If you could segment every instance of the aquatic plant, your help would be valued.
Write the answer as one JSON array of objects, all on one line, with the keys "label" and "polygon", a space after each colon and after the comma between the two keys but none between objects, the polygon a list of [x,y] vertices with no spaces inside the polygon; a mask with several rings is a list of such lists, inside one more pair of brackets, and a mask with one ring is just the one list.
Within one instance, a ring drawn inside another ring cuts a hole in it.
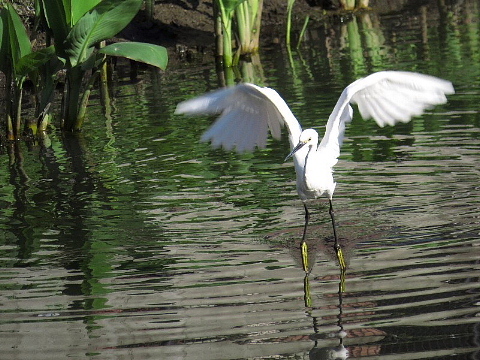
[{"label": "aquatic plant", "polygon": [[[116,35],[132,20],[139,10],[143,0],[85,0],[81,2],[70,0],[39,0],[41,4],[40,9],[47,25],[48,32],[53,36],[56,55],[65,63],[66,73],[66,90],[64,95],[62,112],[63,128],[68,131],[75,131],[80,130],[83,124],[88,94],[99,73],[99,69],[106,59],[106,55],[124,57],[152,65],[164,69],[167,64],[167,56],[166,49],[157,45],[135,42],[115,43],[99,48],[99,43]],[[93,73],[86,79],[89,72]]]},{"label": "aquatic plant", "polygon": [[12,140],[18,139],[21,134],[21,120],[22,86],[27,77],[31,79],[34,86],[36,105],[35,119],[25,123],[31,132],[36,133],[38,126],[44,128],[49,106],[52,101],[58,72],[64,69],[66,85],[62,97],[61,128],[67,131],[77,131],[82,128],[90,92],[99,76],[100,71],[108,56],[123,57],[149,64],[162,69],[166,68],[168,60],[166,48],[157,45],[135,42],[114,43],[104,46],[99,46],[102,42],[111,38],[120,32],[136,15],[142,4],[142,0],[35,0],[36,24],[43,23],[47,36],[46,47],[33,51],[24,25],[13,7],[9,4],[1,5],[0,12],[0,70],[5,74],[7,86],[5,115],[7,139]]},{"label": "aquatic plant", "polygon": [[31,69],[31,66],[39,66],[40,58],[32,54],[32,50],[29,38],[21,20],[12,5],[7,3],[0,10],[0,71],[4,73],[6,81],[6,89],[5,93],[6,97],[4,113],[5,119],[7,139],[12,140],[19,136],[21,124],[22,87],[28,73]]},{"label": "aquatic plant", "polygon": [[214,11],[216,43],[216,52],[218,57],[221,58],[225,67],[230,67],[237,64],[241,55],[247,55],[257,53],[259,46],[259,39],[261,23],[261,16],[263,5],[263,0],[214,0]]}]

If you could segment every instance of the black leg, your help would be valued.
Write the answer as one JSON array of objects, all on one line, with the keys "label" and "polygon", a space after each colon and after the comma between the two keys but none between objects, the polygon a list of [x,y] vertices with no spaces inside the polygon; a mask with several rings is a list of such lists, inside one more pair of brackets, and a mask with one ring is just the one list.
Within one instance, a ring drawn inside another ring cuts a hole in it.
[{"label": "black leg", "polygon": [[306,234],[309,220],[310,216],[309,210],[308,209],[305,203],[302,204],[304,204],[305,214],[305,221],[303,233],[302,240],[302,242],[305,242],[306,238]]},{"label": "black leg", "polygon": [[338,241],[334,212],[332,200],[330,199],[329,198],[330,207],[329,211],[331,218],[333,230],[334,238],[334,249],[336,253],[339,264],[340,265],[342,274],[344,275],[346,268],[345,260],[343,254],[343,252],[340,245]]},{"label": "black leg", "polygon": [[337,248],[339,246],[338,241],[336,227],[335,219],[334,214],[333,204],[331,199],[329,199],[330,208],[329,209],[329,213],[331,218],[333,229],[334,238],[335,242],[335,248]]}]

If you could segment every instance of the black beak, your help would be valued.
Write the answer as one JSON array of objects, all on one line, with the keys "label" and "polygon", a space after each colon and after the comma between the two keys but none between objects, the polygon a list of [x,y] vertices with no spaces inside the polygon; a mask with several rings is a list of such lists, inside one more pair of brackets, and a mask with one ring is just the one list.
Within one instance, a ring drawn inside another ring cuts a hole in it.
[{"label": "black beak", "polygon": [[291,157],[307,143],[305,142],[299,142],[295,148],[288,154],[284,161],[286,161]]}]

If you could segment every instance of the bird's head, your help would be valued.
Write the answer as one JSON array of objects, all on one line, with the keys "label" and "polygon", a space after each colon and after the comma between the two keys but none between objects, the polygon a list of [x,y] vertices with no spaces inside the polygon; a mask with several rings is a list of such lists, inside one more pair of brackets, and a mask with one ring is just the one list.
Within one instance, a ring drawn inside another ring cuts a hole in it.
[{"label": "bird's head", "polygon": [[318,134],[316,130],[312,129],[304,129],[300,135],[298,144],[296,145],[290,153],[285,159],[285,161],[294,155],[295,153],[306,145],[310,147],[316,147],[318,143]]}]

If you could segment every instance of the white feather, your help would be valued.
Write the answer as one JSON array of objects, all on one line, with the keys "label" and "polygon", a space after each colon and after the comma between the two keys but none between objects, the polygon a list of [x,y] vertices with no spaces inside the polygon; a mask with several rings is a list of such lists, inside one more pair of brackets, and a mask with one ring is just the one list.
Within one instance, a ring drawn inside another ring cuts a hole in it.
[{"label": "white feather", "polygon": [[301,126],[285,102],[275,90],[246,83],[216,91],[181,103],[177,106],[176,113],[192,115],[219,115],[217,121],[202,135],[202,141],[210,141],[214,147],[221,146],[229,150],[235,148],[238,152],[251,151],[258,147],[265,148],[269,129],[275,139],[280,138],[281,128],[286,125],[288,130],[291,149],[302,143],[308,144],[293,154],[297,178],[297,189],[302,199],[315,198],[326,192],[332,198],[335,187],[331,168],[337,163],[346,125],[352,118],[353,110],[350,104],[357,104],[360,113],[364,119],[373,118],[379,126],[393,125],[399,122],[408,122],[415,116],[421,115],[426,109],[447,102],[446,95],[455,93],[453,87],[449,81],[426,75],[408,72],[381,71],[355,81],[343,90],[327,122],[325,134],[318,146],[318,136],[314,130],[308,129],[302,132]]}]

